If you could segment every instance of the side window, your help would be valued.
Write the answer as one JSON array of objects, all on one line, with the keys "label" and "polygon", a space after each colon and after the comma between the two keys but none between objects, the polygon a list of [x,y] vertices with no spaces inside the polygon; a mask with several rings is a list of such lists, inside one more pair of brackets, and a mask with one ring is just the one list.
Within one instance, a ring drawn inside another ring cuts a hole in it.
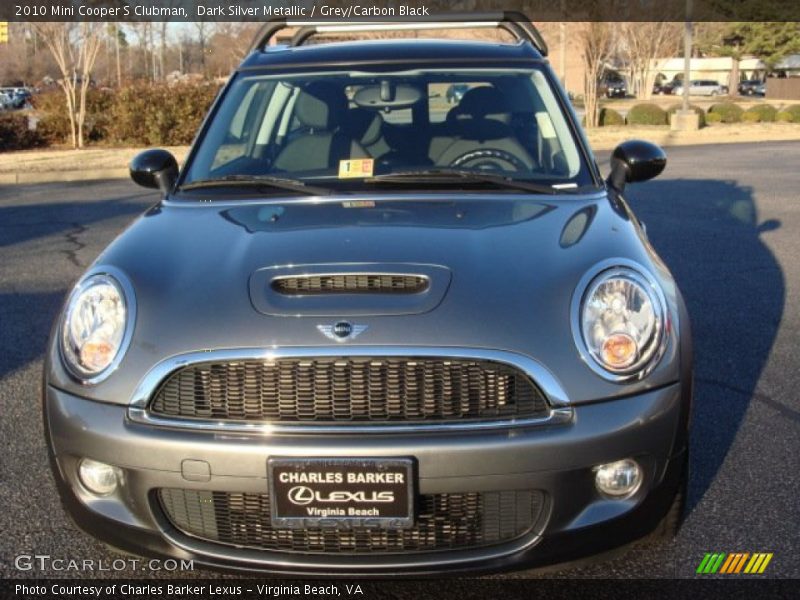
[{"label": "side window", "polygon": [[254,84],[246,91],[230,122],[223,141],[220,145],[213,159],[211,166],[212,171],[242,157],[248,156],[255,141],[255,136],[262,122],[265,105],[275,84],[266,82]]}]

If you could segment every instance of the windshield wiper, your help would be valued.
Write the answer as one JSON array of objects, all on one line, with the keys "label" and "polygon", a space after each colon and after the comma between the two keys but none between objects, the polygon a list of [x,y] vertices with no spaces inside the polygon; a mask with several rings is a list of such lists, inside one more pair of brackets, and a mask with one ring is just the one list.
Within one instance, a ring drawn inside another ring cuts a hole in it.
[{"label": "windshield wiper", "polygon": [[181,191],[206,188],[239,186],[244,187],[271,187],[315,196],[322,195],[328,195],[332,193],[330,189],[316,186],[309,186],[300,180],[284,178],[266,175],[251,175],[233,174],[218,178],[197,180],[180,186]]},{"label": "windshield wiper", "polygon": [[404,171],[376,176],[365,180],[365,182],[391,182],[404,183],[422,180],[437,181],[458,180],[493,184],[498,186],[544,194],[555,194],[575,191],[571,189],[556,189],[550,186],[512,178],[487,172],[472,171],[457,169],[422,169],[424,170]]}]

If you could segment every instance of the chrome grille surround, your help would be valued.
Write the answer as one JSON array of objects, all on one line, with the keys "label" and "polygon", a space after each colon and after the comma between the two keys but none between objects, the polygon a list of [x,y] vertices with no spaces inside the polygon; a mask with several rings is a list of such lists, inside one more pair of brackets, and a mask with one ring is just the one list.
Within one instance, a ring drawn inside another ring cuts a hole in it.
[{"label": "chrome grille surround", "polygon": [[492,361],[440,358],[396,357],[339,357],[284,358],[273,361],[254,360],[201,363],[184,367],[171,374],[157,391],[149,408],[152,413],[168,417],[277,422],[317,422],[324,423],[464,421],[543,416],[548,409],[544,396],[525,374],[513,367]]},{"label": "chrome grille surround", "polygon": [[474,430],[566,424],[572,420],[573,414],[562,386],[548,370],[535,360],[514,352],[473,348],[377,346],[351,346],[346,349],[346,357],[401,357],[408,356],[492,361],[515,367],[527,375],[541,391],[547,403],[547,409],[543,414],[530,417],[451,421],[358,423],[344,422],[280,422],[233,420],[226,421],[210,418],[188,418],[159,415],[150,411],[148,406],[163,382],[172,374],[181,368],[201,363],[251,360],[272,361],[284,358],[340,357],[344,354],[340,347],[284,347],[272,349],[249,348],[194,352],[175,356],[159,363],[147,373],[135,391],[128,413],[131,421],[159,427],[261,434],[352,433],[367,434]]}]

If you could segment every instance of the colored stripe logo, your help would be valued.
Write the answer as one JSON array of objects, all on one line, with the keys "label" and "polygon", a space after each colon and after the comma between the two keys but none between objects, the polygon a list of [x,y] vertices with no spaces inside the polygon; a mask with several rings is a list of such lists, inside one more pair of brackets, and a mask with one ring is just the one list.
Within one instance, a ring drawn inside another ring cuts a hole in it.
[{"label": "colored stripe logo", "polygon": [[773,553],[706,553],[696,570],[696,574],[738,574],[742,573],[749,574],[762,574],[773,557]]}]

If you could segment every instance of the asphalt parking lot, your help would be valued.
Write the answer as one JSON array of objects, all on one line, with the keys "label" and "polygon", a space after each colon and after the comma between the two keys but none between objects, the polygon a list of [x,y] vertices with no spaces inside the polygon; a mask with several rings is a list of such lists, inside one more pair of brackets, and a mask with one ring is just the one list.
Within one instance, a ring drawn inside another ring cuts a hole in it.
[{"label": "asphalt parking lot", "polygon": [[[763,577],[800,577],[800,395],[800,143],[763,143],[672,148],[666,172],[658,180],[629,188],[632,205],[646,223],[651,241],[674,273],[686,297],[693,324],[696,359],[696,400],[693,420],[691,477],[687,520],[675,542],[639,547],[596,564],[551,571],[545,575],[561,577],[692,577],[705,552],[774,552],[774,557]],[[22,572],[15,569],[15,557],[24,553],[111,561],[115,555],[71,525],[60,508],[47,465],[40,415],[41,358],[50,327],[67,289],[111,239],[157,197],[126,181],[0,186],[0,439],[5,449],[0,453],[0,576],[9,577],[76,575],[37,570]],[[163,573],[121,571],[117,576],[169,576]]]}]

